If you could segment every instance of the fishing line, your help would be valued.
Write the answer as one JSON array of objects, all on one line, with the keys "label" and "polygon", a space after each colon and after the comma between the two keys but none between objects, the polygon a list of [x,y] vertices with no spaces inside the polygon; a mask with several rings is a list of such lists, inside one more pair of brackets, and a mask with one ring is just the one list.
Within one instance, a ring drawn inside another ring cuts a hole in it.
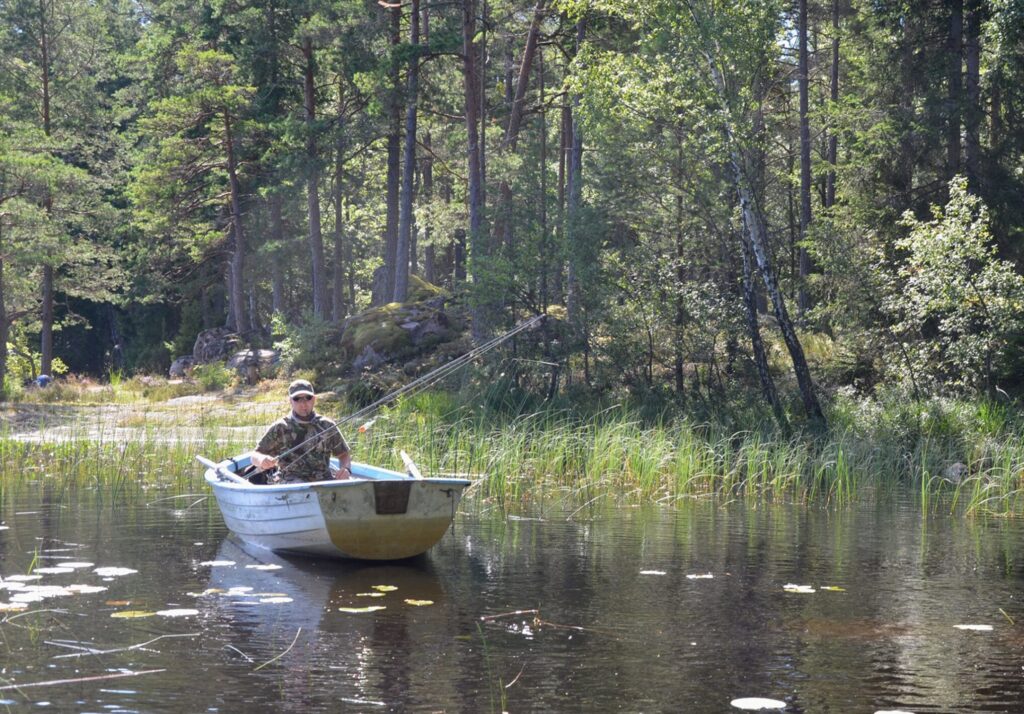
[{"label": "fishing line", "polygon": [[[407,394],[415,394],[438,382],[517,334],[531,328],[547,316],[542,314],[526,320],[504,334],[494,338],[384,396],[359,410],[338,420],[335,431],[340,432],[339,426],[363,419],[384,406]],[[332,433],[332,428],[317,432],[277,456],[278,460],[302,448],[307,447],[293,462],[278,472],[283,472],[295,464],[311,450],[317,440]]]}]

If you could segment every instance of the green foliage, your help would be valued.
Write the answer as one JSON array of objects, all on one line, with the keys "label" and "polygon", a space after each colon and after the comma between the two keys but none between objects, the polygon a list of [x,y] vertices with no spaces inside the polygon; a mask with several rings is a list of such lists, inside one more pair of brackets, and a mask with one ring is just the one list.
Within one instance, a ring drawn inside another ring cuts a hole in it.
[{"label": "green foliage", "polygon": [[193,369],[192,378],[195,381],[202,387],[204,391],[214,391],[221,390],[236,381],[237,375],[225,365],[218,361],[198,365]]},{"label": "green foliage", "polygon": [[1024,329],[1024,280],[1009,262],[998,258],[989,230],[988,210],[981,199],[968,191],[966,178],[958,177],[951,182],[949,203],[944,207],[933,206],[931,221],[918,221],[910,214],[905,214],[902,223],[910,232],[896,244],[905,254],[885,306],[896,321],[896,328],[917,374],[936,383],[972,389],[994,389],[999,370],[1009,357],[1007,351],[1011,338]]}]

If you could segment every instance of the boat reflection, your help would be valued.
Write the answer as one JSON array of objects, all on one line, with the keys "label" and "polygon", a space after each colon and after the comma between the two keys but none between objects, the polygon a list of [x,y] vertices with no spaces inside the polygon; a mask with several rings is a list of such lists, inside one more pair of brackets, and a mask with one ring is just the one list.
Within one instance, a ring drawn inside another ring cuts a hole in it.
[{"label": "boat reflection", "polygon": [[403,710],[413,703],[407,700],[415,682],[438,675],[450,665],[443,662],[446,643],[450,644],[451,614],[445,590],[428,557],[399,562],[373,563],[283,556],[261,549],[253,549],[230,537],[219,547],[216,564],[210,564],[209,589],[197,599],[207,615],[208,632],[216,632],[237,669],[260,678],[266,685],[249,689],[244,701],[247,706],[272,706],[275,711],[321,711],[324,699],[360,711]]}]

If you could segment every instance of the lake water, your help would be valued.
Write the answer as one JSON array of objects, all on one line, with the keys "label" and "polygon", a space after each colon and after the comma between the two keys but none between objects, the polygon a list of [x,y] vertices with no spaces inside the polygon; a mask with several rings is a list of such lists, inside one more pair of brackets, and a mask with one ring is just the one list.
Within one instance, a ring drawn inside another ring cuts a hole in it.
[{"label": "lake water", "polygon": [[[452,531],[424,558],[401,564],[350,564],[250,554],[229,539],[212,497],[146,491],[113,502],[87,490],[64,490],[37,482],[7,488],[0,514],[0,602],[8,602],[28,585],[82,585],[107,588],[28,603],[28,611],[0,613],[0,701],[14,709],[89,712],[224,712],[251,711],[339,712],[729,712],[736,697],[765,697],[785,701],[787,712],[1024,712],[1024,531],[1017,521],[967,520],[942,514],[922,516],[919,506],[894,502],[836,512],[798,506],[718,506],[696,502],[674,510],[632,509],[509,517],[466,501]],[[8,578],[43,568],[42,578],[18,583]],[[103,577],[100,566],[138,571]],[[46,571],[63,563],[76,565],[70,573]]]}]

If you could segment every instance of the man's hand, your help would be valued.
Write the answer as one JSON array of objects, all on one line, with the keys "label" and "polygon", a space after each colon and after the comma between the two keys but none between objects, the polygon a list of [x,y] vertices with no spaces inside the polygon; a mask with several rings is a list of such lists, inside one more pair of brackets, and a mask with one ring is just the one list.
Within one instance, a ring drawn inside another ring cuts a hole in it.
[{"label": "man's hand", "polygon": [[257,452],[253,452],[251,459],[253,465],[255,465],[258,470],[263,471],[270,469],[277,466],[277,458]]},{"label": "man's hand", "polygon": [[340,469],[334,472],[334,478],[337,480],[347,480],[353,477],[350,468],[347,466],[342,466]]}]

